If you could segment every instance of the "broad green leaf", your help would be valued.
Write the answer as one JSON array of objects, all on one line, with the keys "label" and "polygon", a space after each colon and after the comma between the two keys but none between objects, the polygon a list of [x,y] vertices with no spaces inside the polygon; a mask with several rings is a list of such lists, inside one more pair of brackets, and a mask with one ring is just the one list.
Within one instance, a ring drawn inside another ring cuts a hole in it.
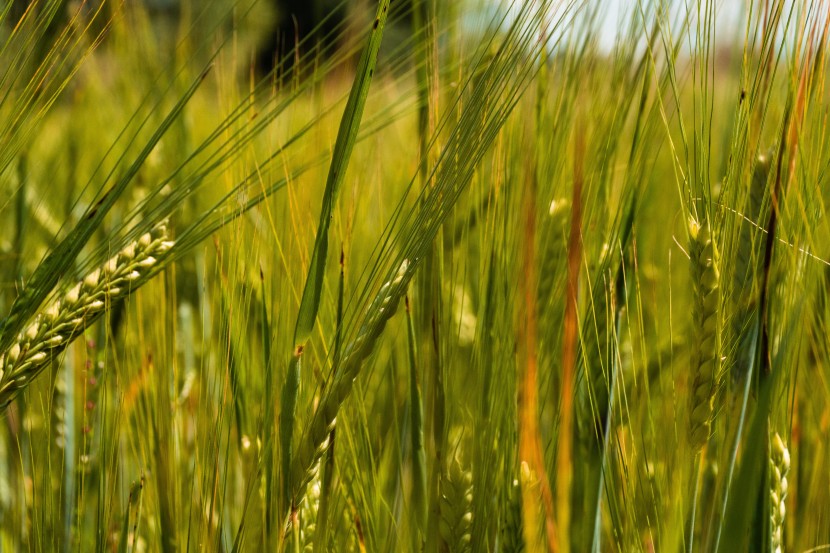
[{"label": "broad green leaf", "polygon": [[357,68],[354,82],[341,121],[326,182],[319,222],[311,261],[299,309],[294,338],[295,346],[301,345],[307,340],[313,328],[319,308],[328,250],[328,231],[340,186],[343,181],[356,140],[370,85],[377,63],[377,58],[389,10],[390,0],[380,0],[367,45],[364,50]]}]

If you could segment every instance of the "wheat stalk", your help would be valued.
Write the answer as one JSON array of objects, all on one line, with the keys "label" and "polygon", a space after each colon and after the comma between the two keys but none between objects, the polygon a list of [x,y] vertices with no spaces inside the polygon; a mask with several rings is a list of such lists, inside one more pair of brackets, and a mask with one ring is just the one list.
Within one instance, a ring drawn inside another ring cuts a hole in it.
[{"label": "wheat stalk", "polygon": [[174,244],[168,237],[166,225],[162,223],[130,244],[59,297],[46,306],[18,336],[14,342],[0,357],[0,410],[5,409],[25,387],[85,329],[107,311],[112,303],[127,296],[135,289],[144,283]]}]

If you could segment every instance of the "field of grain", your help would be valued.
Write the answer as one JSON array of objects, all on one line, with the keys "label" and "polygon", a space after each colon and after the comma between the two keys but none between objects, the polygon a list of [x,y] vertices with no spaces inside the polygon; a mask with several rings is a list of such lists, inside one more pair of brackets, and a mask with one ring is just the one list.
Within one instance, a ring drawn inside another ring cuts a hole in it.
[{"label": "field of grain", "polygon": [[345,2],[313,31],[278,37],[269,64],[260,63],[281,3],[258,0],[170,1],[7,1],[0,19],[0,551],[133,552],[221,551],[452,552],[814,552],[830,550],[830,231],[826,214],[830,188],[829,3],[825,0],[515,0],[368,0]]}]

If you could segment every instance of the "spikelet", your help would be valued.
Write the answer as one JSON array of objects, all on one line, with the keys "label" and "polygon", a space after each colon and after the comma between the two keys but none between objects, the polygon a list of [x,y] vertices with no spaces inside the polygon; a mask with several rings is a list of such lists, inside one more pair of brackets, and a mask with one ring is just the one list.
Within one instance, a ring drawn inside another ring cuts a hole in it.
[{"label": "spikelet", "polygon": [[788,482],[787,477],[790,467],[790,457],[789,452],[779,434],[775,433],[771,439],[770,476],[770,511],[772,542],[772,553],[781,553],[783,546],[783,523],[786,512],[785,501],[788,491]]},{"label": "spikelet", "polygon": [[0,410],[5,409],[21,390],[25,387],[90,324],[103,315],[112,303],[126,296],[133,290],[144,283],[145,278],[175,244],[169,240],[165,224],[161,224],[129,245],[99,268],[93,271],[38,313],[30,324],[18,335],[16,340],[0,358]]},{"label": "spikelet", "polygon": [[468,471],[463,470],[458,461],[453,459],[441,482],[440,512],[439,529],[440,535],[448,550],[459,553],[465,553],[471,551],[472,505],[472,474]]},{"label": "spikelet", "polygon": [[689,436],[691,445],[698,451],[708,440],[713,413],[713,401],[719,378],[719,307],[720,293],[719,284],[718,253],[708,222],[700,223],[692,219],[689,224],[690,245],[689,250],[691,262],[694,304],[691,334],[692,340],[689,410],[690,415]]}]

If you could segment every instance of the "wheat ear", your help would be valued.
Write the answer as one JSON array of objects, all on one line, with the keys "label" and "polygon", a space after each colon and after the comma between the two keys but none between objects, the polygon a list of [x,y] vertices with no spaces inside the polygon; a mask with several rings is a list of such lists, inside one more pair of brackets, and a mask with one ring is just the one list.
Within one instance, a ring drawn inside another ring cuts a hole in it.
[{"label": "wheat ear", "polygon": [[471,551],[472,505],[472,474],[468,471],[463,470],[458,461],[454,459],[450,464],[447,474],[441,481],[440,512],[439,531],[448,551],[463,553]]},{"label": "wheat ear", "polygon": [[325,549],[324,536],[318,536],[316,530],[316,523],[320,501],[321,489],[319,478],[317,478],[310,484],[308,493],[300,506],[300,535],[304,553],[309,553],[315,549],[321,550]]},{"label": "wheat ear", "polygon": [[787,477],[790,467],[790,458],[789,451],[778,433],[775,433],[771,440],[770,473],[770,510],[772,545],[772,553],[781,553],[783,548],[783,523],[786,512],[785,501],[788,491],[788,482]]},{"label": "wheat ear", "polygon": [[18,336],[12,345],[0,357],[0,411],[6,408],[25,387],[88,326],[104,314],[113,302],[123,298],[144,283],[174,244],[168,237],[166,225],[160,224],[130,244],[59,297],[46,306]]},{"label": "wheat ear", "polygon": [[744,212],[740,217],[739,225],[738,242],[735,252],[735,257],[732,283],[733,293],[742,298],[749,295],[754,287],[754,281],[760,270],[762,255],[760,248],[761,241],[755,238],[760,231],[765,231],[765,225],[766,219],[764,210],[767,182],[770,166],[770,159],[764,155],[760,155],[757,159],[747,190],[747,204],[744,208]]},{"label": "wheat ear", "polygon": [[336,416],[340,406],[347,397],[364,361],[371,353],[387,322],[393,315],[406,291],[406,287],[417,265],[405,259],[392,279],[384,283],[367,311],[357,336],[345,347],[335,376],[329,390],[322,398],[304,438],[298,445],[291,465],[292,485],[291,496],[295,502],[301,497],[309,481],[315,476],[319,462],[329,443],[329,436],[336,423]]},{"label": "wheat ear", "polygon": [[763,247],[763,240],[759,238],[766,229],[769,207],[765,199],[770,165],[770,158],[761,154],[758,158],[747,189],[747,201],[738,223],[737,243],[734,252],[734,266],[731,280],[730,303],[732,310],[729,327],[729,342],[735,346],[729,349],[734,352],[731,364],[733,377],[740,377],[746,374],[745,352],[748,348],[752,333],[747,332],[751,316],[757,301],[759,281],[762,269]]},{"label": "wheat ear", "polygon": [[719,378],[719,355],[720,345],[719,326],[720,276],[718,266],[718,253],[708,222],[700,223],[693,219],[689,222],[690,250],[694,301],[693,312],[692,333],[690,415],[689,437],[691,445],[697,450],[701,449],[708,439],[713,413],[713,401]]}]

